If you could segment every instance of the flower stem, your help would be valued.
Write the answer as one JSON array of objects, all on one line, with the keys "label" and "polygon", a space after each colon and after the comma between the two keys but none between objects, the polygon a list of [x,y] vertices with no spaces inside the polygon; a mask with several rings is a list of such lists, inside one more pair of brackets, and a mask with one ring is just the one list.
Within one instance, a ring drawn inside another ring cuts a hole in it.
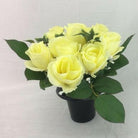
[{"label": "flower stem", "polygon": [[99,95],[94,91],[93,87],[93,86],[94,85],[90,84],[92,89],[93,89],[92,91],[95,96],[98,97]]}]

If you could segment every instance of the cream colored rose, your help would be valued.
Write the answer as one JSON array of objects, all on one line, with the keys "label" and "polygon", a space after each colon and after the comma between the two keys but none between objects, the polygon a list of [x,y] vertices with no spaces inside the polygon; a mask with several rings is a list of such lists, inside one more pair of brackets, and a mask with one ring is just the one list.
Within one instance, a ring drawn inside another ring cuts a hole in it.
[{"label": "cream colored rose", "polygon": [[83,30],[87,32],[91,31],[89,30],[91,29],[83,24],[77,23],[71,23],[73,24],[68,24],[68,26],[65,26],[66,33],[64,34],[71,40],[77,42],[83,45],[84,43],[85,45],[86,41],[84,37],[80,35],[75,35],[81,33],[82,29]]},{"label": "cream colored rose", "polygon": [[59,26],[55,26],[51,28],[50,27],[49,32],[48,32],[44,35],[47,36],[50,41],[52,39],[55,38],[55,35],[59,35],[63,33],[64,29],[64,28]]},{"label": "cream colored rose", "polygon": [[92,28],[93,29],[95,33],[101,34],[109,31],[108,30],[108,29],[105,25],[101,24],[95,24],[97,25],[93,25]]},{"label": "cream colored rose", "polygon": [[49,47],[51,52],[54,57],[57,57],[65,55],[77,55],[79,51],[81,46],[76,42],[74,42],[68,39],[67,37],[63,36],[62,37],[58,37],[54,39],[49,42]]},{"label": "cream colored rose", "polygon": [[46,71],[47,69],[47,67],[49,63],[52,59],[52,57],[48,47],[42,42],[38,43],[36,43],[32,44],[29,48],[25,53],[29,56],[31,60],[26,61],[25,64],[26,68],[27,68],[34,71]]},{"label": "cream colored rose", "polygon": [[48,69],[48,77],[50,82],[54,85],[58,87],[62,87],[63,91],[66,93],[73,92],[71,91],[75,90],[80,83],[83,77],[84,71],[83,65],[81,63],[75,56],[69,55],[67,56],[63,56],[59,57],[54,61],[50,63],[49,62]]},{"label": "cream colored rose", "polygon": [[101,37],[101,42],[104,46],[104,47],[108,54],[109,59],[116,58],[116,56],[115,55],[119,52],[123,50],[123,48],[124,47],[120,46],[120,41],[121,37],[118,33],[112,32],[108,32],[104,33]]},{"label": "cream colored rose", "polygon": [[87,73],[91,75],[93,77],[95,77],[95,73],[96,73],[100,70],[104,68],[107,64],[107,56],[104,50],[103,45],[100,44],[102,43],[96,42],[94,43],[89,43],[84,45],[81,51],[81,55],[82,61],[84,65],[86,72]]}]

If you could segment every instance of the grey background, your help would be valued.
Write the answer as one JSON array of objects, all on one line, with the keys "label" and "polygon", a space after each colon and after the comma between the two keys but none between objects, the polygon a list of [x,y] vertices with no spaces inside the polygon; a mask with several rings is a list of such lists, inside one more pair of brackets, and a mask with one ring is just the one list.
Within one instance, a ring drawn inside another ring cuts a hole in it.
[{"label": "grey background", "polygon": [[[138,41],[137,37],[138,31],[138,7],[137,9],[138,1],[136,0],[0,0],[0,138],[74,138],[138,138],[138,93],[137,89],[138,83]],[[113,31],[120,33],[122,37],[122,41],[131,34],[136,33],[134,38],[125,52],[125,55],[129,58],[130,64],[124,68],[119,70],[118,74],[115,78],[121,82],[125,92],[116,95],[124,104],[126,111],[126,117],[125,124],[113,124],[105,121],[97,114],[94,120],[87,123],[81,124],[73,122],[70,118],[66,102],[59,98],[55,93],[55,87],[48,88],[45,92],[39,89],[38,82],[34,81],[26,81],[24,74],[24,62],[14,54],[3,40],[5,38],[9,39],[14,38],[19,40],[23,40],[31,38],[40,37],[51,27],[55,25],[59,25],[63,26],[68,23],[72,23],[75,22],[80,22],[90,26],[96,23],[102,23],[108,26]]]}]

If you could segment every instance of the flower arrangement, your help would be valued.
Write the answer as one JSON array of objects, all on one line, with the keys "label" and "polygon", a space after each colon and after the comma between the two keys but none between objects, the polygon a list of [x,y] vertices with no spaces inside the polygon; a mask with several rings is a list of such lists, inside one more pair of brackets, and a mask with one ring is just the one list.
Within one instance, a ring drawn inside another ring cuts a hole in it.
[{"label": "flower arrangement", "polygon": [[[96,24],[91,27],[87,27],[86,25],[78,23],[72,23],[64,27],[56,26],[52,28],[40,38],[36,38],[33,40],[20,41],[14,40],[6,40],[11,49],[21,58],[25,60],[25,64],[26,68],[25,73],[27,80],[39,80],[40,88],[44,89],[53,85],[59,87],[61,87],[65,95],[71,98],[80,99],[90,99],[94,100],[94,104],[95,108],[99,114],[105,119],[112,122],[119,123],[123,123],[125,118],[125,111],[123,105],[113,94],[123,91],[121,84],[116,80],[107,76],[113,76],[117,74],[117,70],[123,67],[128,64],[127,58],[122,54],[126,48],[128,44],[134,35],[132,35],[126,39],[126,40],[121,46],[121,37],[118,33],[109,31],[109,30],[105,25],[101,24]],[[28,48],[26,42],[31,45]]]}]

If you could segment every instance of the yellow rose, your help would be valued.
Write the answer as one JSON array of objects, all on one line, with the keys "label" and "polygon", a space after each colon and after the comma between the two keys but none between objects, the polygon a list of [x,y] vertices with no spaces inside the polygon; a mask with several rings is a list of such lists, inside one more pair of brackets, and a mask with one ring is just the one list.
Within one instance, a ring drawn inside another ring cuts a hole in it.
[{"label": "yellow rose", "polygon": [[105,25],[101,24],[97,24],[93,26],[92,27],[95,33],[98,33],[99,35],[103,33],[108,32],[108,29]]},{"label": "yellow rose", "polygon": [[108,32],[104,33],[101,37],[101,41],[104,46],[104,47],[108,54],[109,58],[110,59],[115,58],[115,55],[119,52],[123,50],[123,47],[120,46],[120,41],[121,37],[118,33],[112,32]]},{"label": "yellow rose", "polygon": [[42,42],[38,43],[36,43],[32,44],[29,48],[25,53],[29,56],[31,60],[25,62],[26,69],[27,68],[31,69],[29,70],[38,71],[46,71],[47,69],[47,67],[49,63],[52,59],[52,57],[48,47]]},{"label": "yellow rose", "polygon": [[64,28],[59,26],[55,26],[51,28],[50,27],[49,32],[48,32],[43,36],[47,36],[49,39],[49,40],[55,38],[55,35],[58,35],[63,33],[64,29]]},{"label": "yellow rose", "polygon": [[72,55],[67,55],[69,56],[63,56],[59,57],[54,61],[50,63],[49,62],[48,69],[48,77],[50,82],[54,85],[58,87],[62,87],[63,91],[66,93],[73,92],[71,91],[75,90],[80,83],[83,77],[84,71],[83,65],[81,63],[76,57]]},{"label": "yellow rose", "polygon": [[74,42],[68,39],[67,37],[63,36],[62,37],[58,37],[53,39],[49,42],[49,47],[51,52],[54,57],[56,57],[66,55],[75,55],[79,52],[81,45],[76,42]]},{"label": "yellow rose", "polygon": [[81,33],[82,29],[83,30],[87,32],[91,31],[89,30],[91,29],[83,24],[77,23],[71,23],[73,24],[68,24],[68,26],[65,26],[66,32],[66,34],[65,35],[71,40],[79,43],[83,45],[84,43],[85,45],[86,41],[83,36],[79,35],[75,35]]},{"label": "yellow rose", "polygon": [[96,77],[95,76],[94,74],[98,72],[100,70],[104,68],[107,64],[107,57],[104,50],[103,45],[100,44],[102,43],[96,42],[94,43],[89,43],[84,45],[81,51],[81,55],[82,61],[84,65],[86,72],[87,73],[91,74],[92,77]]}]

